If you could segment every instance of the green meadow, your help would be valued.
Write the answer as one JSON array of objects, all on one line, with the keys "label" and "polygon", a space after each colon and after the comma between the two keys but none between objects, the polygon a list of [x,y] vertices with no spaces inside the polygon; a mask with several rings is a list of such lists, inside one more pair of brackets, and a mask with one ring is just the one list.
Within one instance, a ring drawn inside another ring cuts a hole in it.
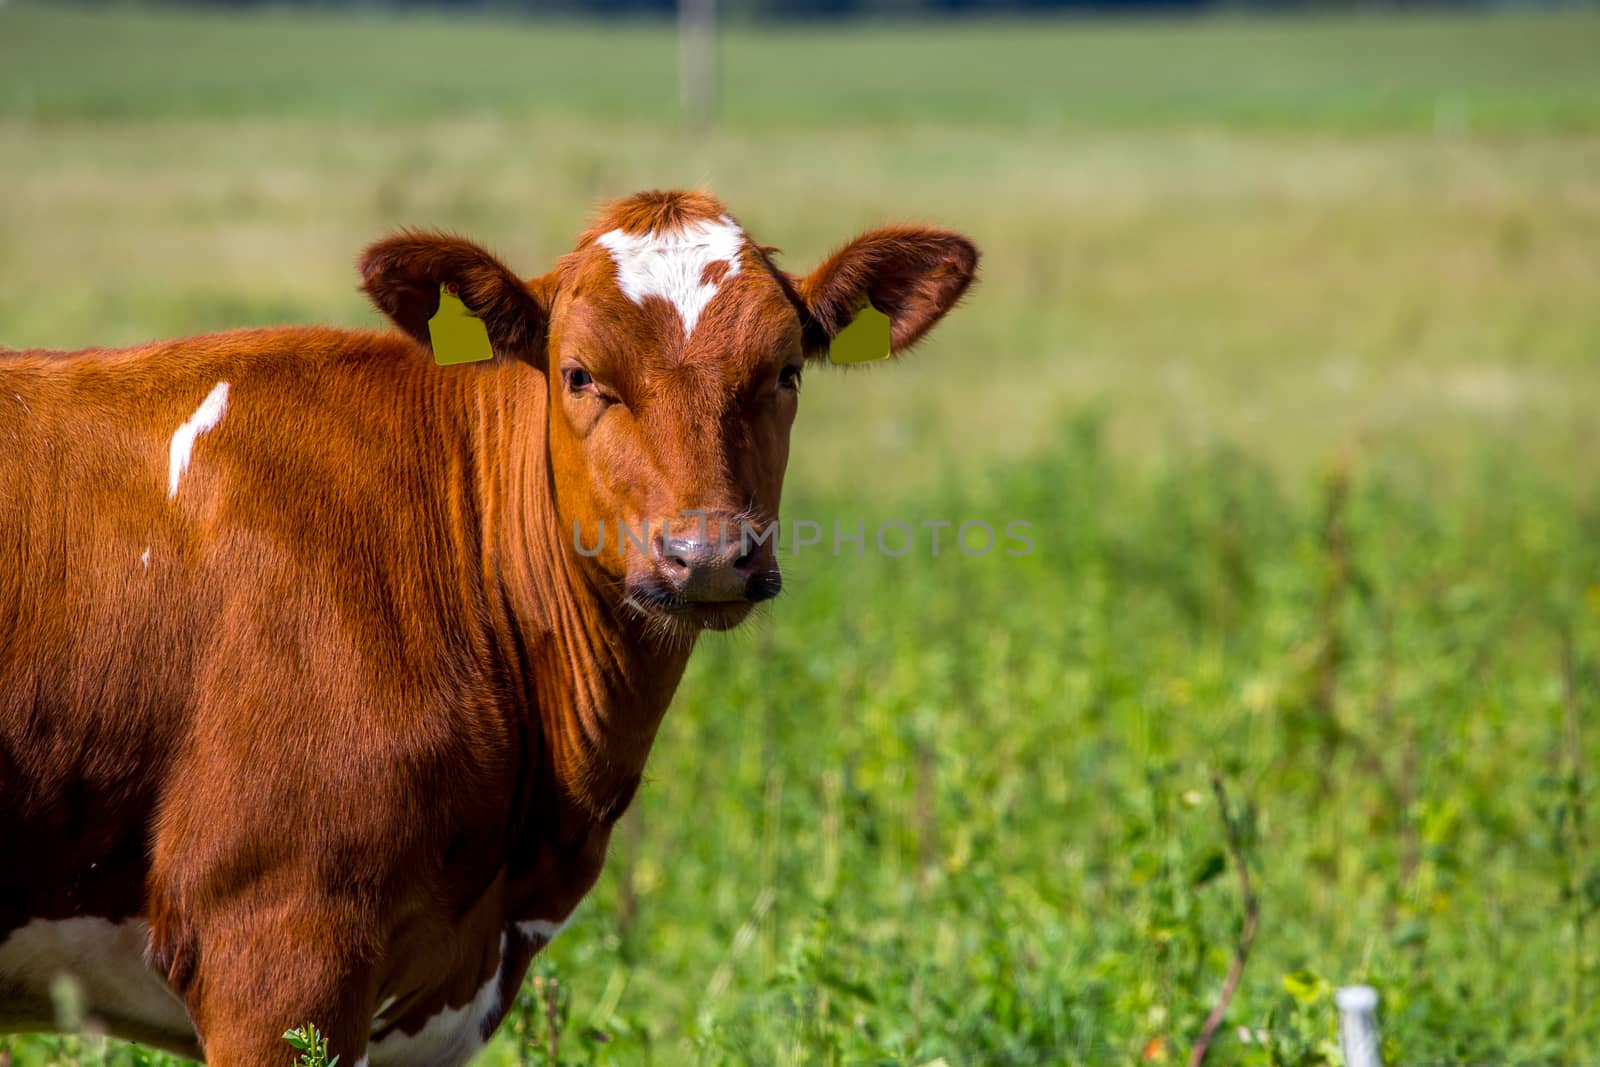
[{"label": "green meadow", "polygon": [[[481,239],[530,276],[568,248],[595,202],[651,186],[706,185],[796,272],[857,230],[891,219],[931,220],[970,232],[985,251],[982,284],[924,346],[890,367],[807,373],[785,515],[824,524],[824,543],[787,553],[785,596],[745,631],[703,640],[598,888],[535,970],[483,1064],[1184,1064],[1239,949],[1247,875],[1257,911],[1253,942],[1207,1064],[1339,1065],[1332,988],[1362,981],[1378,988],[1388,1064],[1600,1062],[1600,118],[1600,14],[1383,15],[730,28],[723,38],[723,121],[697,134],[679,119],[671,27],[263,11],[245,16],[21,4],[0,9],[0,346],[72,348],[283,322],[379,323],[355,289],[354,256],[398,225],[448,227]],[[94,1037],[0,1037],[0,1064],[171,1063]],[[1031,554],[963,553],[955,524],[1029,522]],[[916,545],[902,557],[876,552],[873,531],[889,521],[910,524]],[[832,553],[833,521],[867,528],[867,552]]]}]

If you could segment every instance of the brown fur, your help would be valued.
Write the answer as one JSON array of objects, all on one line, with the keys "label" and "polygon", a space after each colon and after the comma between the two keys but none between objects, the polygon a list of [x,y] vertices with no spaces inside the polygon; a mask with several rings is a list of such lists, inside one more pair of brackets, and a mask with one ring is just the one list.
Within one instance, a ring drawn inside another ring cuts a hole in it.
[{"label": "brown fur", "polygon": [[[817,355],[867,298],[891,316],[896,349],[915,343],[966,289],[977,263],[972,243],[947,232],[902,226],[859,237],[802,280],[777,272],[764,250],[748,243],[689,341],[670,306],[624,298],[598,235],[616,226],[637,233],[725,213],[704,193],[648,193],[610,206],[552,273],[527,283],[468,240],[411,232],[376,243],[360,260],[364,288],[403,333],[294,328],[235,332],[114,351],[0,353],[0,697],[0,938],[34,918],[148,916],[152,961],[184,999],[211,1064],[254,1065],[281,1058],[284,1028],[314,1019],[351,1065],[363,1054],[376,1005],[397,998],[382,1030],[412,1033],[443,1007],[463,1005],[496,970],[500,937],[507,934],[506,1002],[541,943],[516,934],[515,921],[566,918],[600,874],[611,826],[632,799],[653,739],[701,627],[736,625],[751,605],[715,603],[665,618],[623,603],[656,562],[611,544],[594,560],[572,551],[573,524],[662,522],[686,508],[775,519],[797,398],[776,384],[782,366]],[[485,322],[499,358],[487,364],[440,369],[425,352],[442,282]],[[167,498],[168,441],[219,380],[231,383],[226,415],[198,441],[177,495]],[[563,373],[577,363],[595,376],[595,392],[570,393]],[[131,1020],[121,1031],[198,1054],[182,1035],[146,1034]]]}]

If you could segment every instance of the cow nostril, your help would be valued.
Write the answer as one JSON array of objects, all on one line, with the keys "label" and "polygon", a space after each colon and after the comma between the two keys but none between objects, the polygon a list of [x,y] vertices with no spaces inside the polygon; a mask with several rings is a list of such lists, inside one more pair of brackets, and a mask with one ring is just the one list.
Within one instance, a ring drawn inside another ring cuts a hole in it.
[{"label": "cow nostril", "polygon": [[677,584],[683,583],[693,571],[692,553],[688,551],[688,547],[677,539],[666,540],[658,536],[652,545],[659,568],[665,577]]}]

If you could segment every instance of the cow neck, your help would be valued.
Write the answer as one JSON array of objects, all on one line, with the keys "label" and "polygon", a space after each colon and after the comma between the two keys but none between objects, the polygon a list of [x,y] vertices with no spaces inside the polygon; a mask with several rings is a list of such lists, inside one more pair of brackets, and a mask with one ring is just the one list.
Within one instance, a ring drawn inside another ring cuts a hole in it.
[{"label": "cow neck", "polygon": [[543,374],[525,363],[506,363],[479,377],[475,451],[479,472],[479,508],[483,529],[485,587],[489,594],[494,634],[528,729],[529,758],[556,778],[565,810],[579,820],[608,826],[623,813],[638,784],[658,727],[691,654],[694,640],[662,641],[622,604],[619,584],[569,548],[570,531],[563,533],[554,497],[548,447],[548,386]]}]

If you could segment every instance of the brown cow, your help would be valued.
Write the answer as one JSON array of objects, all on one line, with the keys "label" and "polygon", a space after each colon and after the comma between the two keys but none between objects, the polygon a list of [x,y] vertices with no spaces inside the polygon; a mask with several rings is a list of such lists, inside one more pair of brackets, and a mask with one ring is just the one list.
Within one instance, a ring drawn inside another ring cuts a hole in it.
[{"label": "brown cow", "polygon": [[[966,291],[978,261],[973,244],[955,233],[916,227],[877,229],[850,242],[804,278],[785,275],[709,195],[650,192],[610,205],[552,272],[526,283],[474,243],[420,232],[378,242],[360,260],[366,291],[402,332],[299,328],[244,331],[113,350],[0,355],[0,862],[0,1031],[51,1028],[50,982],[70,973],[110,1032],[230,1066],[282,1062],[286,1027],[316,1021],[347,1065],[463,1064],[498,1026],[528,966],[593,884],[700,629],[729,629],[780,588],[772,542],[720,536],[721,520],[775,520],[803,363],[818,359],[867,301],[889,315],[896,350],[915,343]],[[443,284],[486,326],[496,358],[477,365],[438,367],[427,347]],[[591,556],[596,530],[650,530],[645,552],[614,536]]]}]

